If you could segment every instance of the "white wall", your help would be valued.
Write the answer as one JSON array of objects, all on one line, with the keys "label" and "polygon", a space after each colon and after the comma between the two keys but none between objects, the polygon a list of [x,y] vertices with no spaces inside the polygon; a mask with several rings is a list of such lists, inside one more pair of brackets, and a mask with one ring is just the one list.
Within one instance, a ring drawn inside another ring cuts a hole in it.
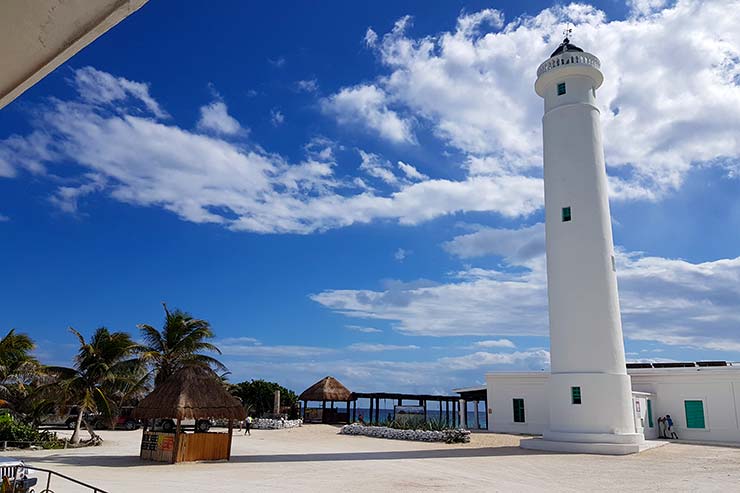
[{"label": "white wall", "polygon": [[[497,432],[521,434],[541,434],[547,426],[548,420],[548,406],[545,387],[549,374],[545,373],[503,373],[499,374],[491,373],[486,375],[488,399],[488,430]],[[525,402],[525,423],[515,423],[513,413],[513,402],[514,398],[523,398]]]},{"label": "white wall", "polygon": [[[653,417],[657,424],[657,417],[670,414],[674,422],[674,427],[680,439],[725,442],[740,442],[740,417],[738,413],[740,406],[740,367],[723,368],[679,369],[651,369],[630,370],[634,390],[653,392],[655,396],[653,407]],[[706,429],[690,429],[686,427],[685,400],[703,400]]]},{"label": "white wall", "polygon": [[[733,367],[674,369],[628,369],[634,391],[653,393],[648,397],[634,396],[632,400],[633,410],[635,400],[640,400],[641,413],[645,426],[644,430],[646,438],[657,437],[657,417],[670,414],[674,422],[674,427],[680,439],[706,441],[740,443],[740,366]],[[546,384],[549,373],[532,372],[528,373],[490,373],[486,375],[489,413],[489,431],[507,433],[540,434],[547,429],[549,422]],[[704,402],[706,429],[690,429],[686,427],[684,400],[700,400]],[[526,423],[513,423],[513,398],[524,398]],[[646,399],[651,399],[653,429],[648,426]]]}]

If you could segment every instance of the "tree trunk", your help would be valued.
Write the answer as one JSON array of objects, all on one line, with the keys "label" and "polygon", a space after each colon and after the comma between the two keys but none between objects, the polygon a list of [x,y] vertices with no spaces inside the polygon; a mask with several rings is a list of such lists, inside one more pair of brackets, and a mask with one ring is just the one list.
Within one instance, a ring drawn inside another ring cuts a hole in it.
[{"label": "tree trunk", "polygon": [[75,428],[72,436],[70,440],[71,444],[75,445],[79,444],[80,440],[80,434],[83,415],[84,411],[84,407],[81,406],[78,410],[78,415],[76,421]]},{"label": "tree trunk", "polygon": [[84,421],[86,428],[90,436],[91,440],[100,440],[100,438],[94,431],[94,429],[90,422],[86,419],[82,420]]}]

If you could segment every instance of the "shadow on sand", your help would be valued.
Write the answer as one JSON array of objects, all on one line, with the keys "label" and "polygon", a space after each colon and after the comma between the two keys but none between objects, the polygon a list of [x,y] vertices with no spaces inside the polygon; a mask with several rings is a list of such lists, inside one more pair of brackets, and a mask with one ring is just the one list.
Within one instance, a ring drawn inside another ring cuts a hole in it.
[{"label": "shadow on sand", "polygon": [[[550,453],[522,449],[514,446],[504,447],[459,448],[424,450],[368,452],[316,453],[294,454],[238,455],[232,455],[230,463],[270,463],[362,461],[403,460],[426,459],[486,457],[532,455],[542,455]],[[79,456],[72,454],[68,455],[55,455],[40,457],[26,458],[30,466],[48,463],[56,463],[85,466],[112,467],[140,467],[167,466],[171,464],[140,460],[138,456]]]}]

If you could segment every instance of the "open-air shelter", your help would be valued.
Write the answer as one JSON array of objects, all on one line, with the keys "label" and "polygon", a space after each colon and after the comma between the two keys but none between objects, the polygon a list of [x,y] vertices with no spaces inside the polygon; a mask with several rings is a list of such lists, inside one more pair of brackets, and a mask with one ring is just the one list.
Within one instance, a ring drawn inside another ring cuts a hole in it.
[{"label": "open-air shelter", "polygon": [[[186,366],[176,372],[163,383],[155,388],[131,413],[134,418],[145,420],[143,431],[140,457],[144,460],[174,463],[188,461],[230,459],[233,421],[246,419],[246,413],[242,403],[228,392],[216,374],[208,368],[197,366]],[[192,420],[196,422],[201,419],[219,419],[228,421],[228,432],[186,432],[182,424],[183,420]],[[156,431],[150,427],[150,422],[159,419],[171,419],[176,421],[174,432]]]},{"label": "open-air shelter", "polygon": [[[340,382],[332,376],[327,376],[314,384],[300,394],[299,400],[303,402],[303,418],[305,422],[334,423],[349,423],[349,417],[350,403],[352,399],[352,393]],[[307,407],[309,402],[321,402],[322,406],[320,409]],[[338,402],[346,404],[346,411],[339,411],[334,404]],[[327,402],[331,404],[327,409]]]}]

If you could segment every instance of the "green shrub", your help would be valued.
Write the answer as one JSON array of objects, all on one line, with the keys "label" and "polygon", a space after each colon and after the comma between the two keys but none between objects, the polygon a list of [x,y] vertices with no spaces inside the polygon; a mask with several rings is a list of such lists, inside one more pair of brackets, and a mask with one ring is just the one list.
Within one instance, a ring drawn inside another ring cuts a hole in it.
[{"label": "green shrub", "polygon": [[47,431],[39,431],[33,426],[14,419],[10,414],[4,414],[0,416],[0,442],[8,442],[8,446],[16,446],[22,448],[28,447],[30,444],[25,442],[32,442],[45,448],[62,448],[64,444],[63,440],[58,439],[55,433]]},{"label": "green shrub", "polygon": [[452,430],[457,428],[447,424],[444,419],[439,418],[435,419],[431,419],[424,421],[420,419],[416,420],[412,419],[408,419],[401,421],[396,420],[389,416],[388,416],[385,421],[378,424],[378,426],[384,426],[390,428],[404,430],[437,431]]}]

